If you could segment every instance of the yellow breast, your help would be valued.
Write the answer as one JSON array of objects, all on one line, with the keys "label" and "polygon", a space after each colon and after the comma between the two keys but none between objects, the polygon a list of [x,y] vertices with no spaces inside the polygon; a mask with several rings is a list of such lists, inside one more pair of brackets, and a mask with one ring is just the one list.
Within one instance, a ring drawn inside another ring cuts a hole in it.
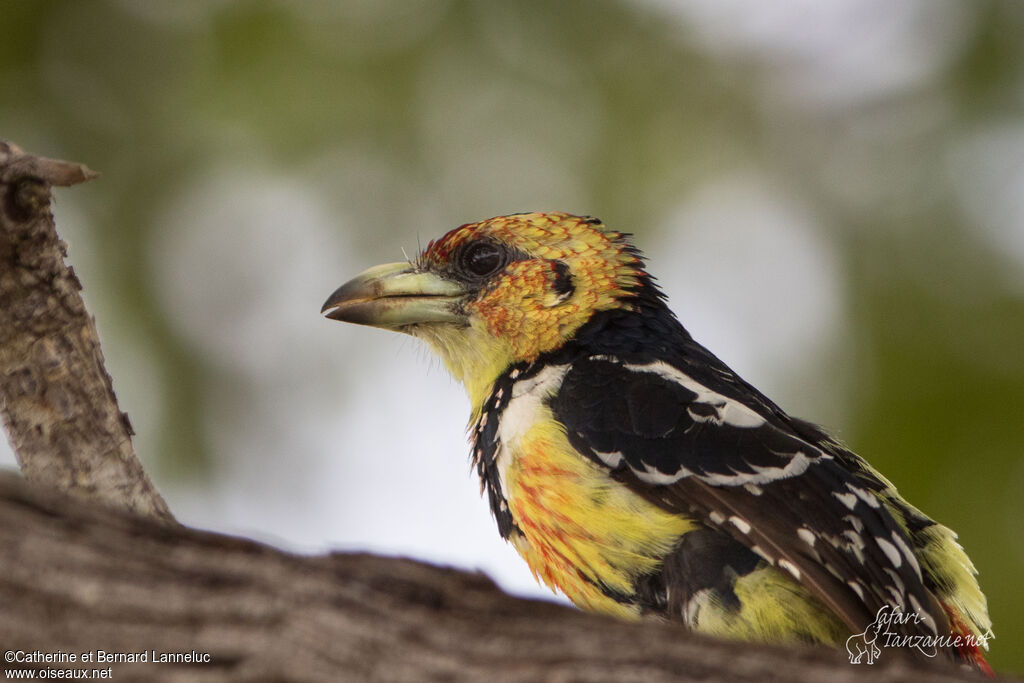
[{"label": "yellow breast", "polygon": [[675,546],[680,536],[694,527],[694,521],[665,512],[610,478],[606,469],[573,450],[561,425],[552,418],[550,410],[541,404],[525,432],[503,444],[505,461],[505,490],[509,507],[520,532],[510,539],[536,576],[553,589],[559,589],[580,608],[625,616],[639,616],[636,606],[608,597],[607,592],[631,597],[637,577],[658,570],[662,558]]}]

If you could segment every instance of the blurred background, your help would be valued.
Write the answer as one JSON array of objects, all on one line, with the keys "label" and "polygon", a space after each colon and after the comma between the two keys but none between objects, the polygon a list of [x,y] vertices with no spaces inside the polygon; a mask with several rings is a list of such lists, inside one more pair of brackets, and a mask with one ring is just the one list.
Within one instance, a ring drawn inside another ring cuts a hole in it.
[{"label": "blurred background", "polygon": [[[791,412],[824,424],[890,477],[908,499],[955,530],[980,570],[996,628],[990,659],[997,669],[1024,671],[1024,188],[1024,3],[976,0],[647,0],[495,3],[434,0],[264,1],[4,0],[0,5],[0,135],[34,152],[86,163],[104,175],[90,184],[56,192],[55,215],[99,330],[116,389],[137,430],[136,448],[177,516],[190,525],[254,537],[293,551],[367,550],[485,571],[513,593],[550,597],[499,537],[468,464],[466,397],[418,343],[395,334],[326,321],[319,306],[338,285],[367,266],[399,259],[458,224],[509,212],[556,209],[599,216],[614,228],[635,233],[680,317],[696,337]],[[4,442],[0,462],[16,466]]]}]

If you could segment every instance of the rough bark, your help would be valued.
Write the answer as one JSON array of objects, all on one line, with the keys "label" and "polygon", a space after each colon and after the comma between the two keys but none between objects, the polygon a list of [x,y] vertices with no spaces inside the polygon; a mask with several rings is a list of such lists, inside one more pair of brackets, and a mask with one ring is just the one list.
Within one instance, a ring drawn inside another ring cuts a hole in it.
[{"label": "rough bark", "polygon": [[961,681],[966,674],[938,666],[928,669],[889,657],[871,666],[851,666],[839,652],[821,649],[785,649],[701,638],[662,623],[625,623],[553,604],[517,599],[501,593],[486,577],[405,560],[359,555],[296,557],[250,541],[155,523],[142,518],[37,491],[10,474],[0,477],[0,641],[10,650],[30,652],[140,652],[209,654],[208,664],[101,663],[35,664],[39,668],[110,668],[114,680],[318,681],[325,680],[381,681],[472,680],[505,681],[855,681]]},{"label": "rough bark", "polygon": [[81,287],[72,269],[64,263],[65,245],[57,235],[49,207],[50,185],[70,185],[88,180],[97,174],[82,165],[28,155],[16,146],[0,140],[0,413],[21,469],[29,480],[170,522],[174,519],[137,459],[131,441],[132,430],[127,417],[118,407],[110,376],[106,372],[95,325],[79,294]]}]

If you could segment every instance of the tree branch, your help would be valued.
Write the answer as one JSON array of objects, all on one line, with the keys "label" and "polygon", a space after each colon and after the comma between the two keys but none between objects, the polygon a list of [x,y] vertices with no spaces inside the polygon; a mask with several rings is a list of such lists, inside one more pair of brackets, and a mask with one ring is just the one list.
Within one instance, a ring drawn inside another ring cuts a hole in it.
[{"label": "tree branch", "polygon": [[[0,475],[0,642],[12,650],[79,653],[87,651],[209,654],[209,663],[182,665],[144,663],[110,664],[115,680],[305,680],[672,681],[694,680],[767,681],[955,681],[970,675],[938,665],[932,668],[893,657],[871,666],[851,666],[842,654],[828,649],[787,649],[701,637],[661,623],[626,623],[553,604],[505,596],[487,577],[405,560],[359,555],[296,557],[254,542],[161,524],[32,489],[13,475]],[[101,664],[50,665],[55,668],[94,668]]]},{"label": "tree branch", "polygon": [[98,175],[83,165],[28,155],[16,146],[0,140],[0,412],[16,457],[27,479],[172,523],[170,510],[145,473],[132,448],[130,422],[118,406],[110,377],[106,372],[95,325],[80,296],[81,286],[73,271],[64,263],[65,245],[58,237],[49,208],[50,185],[73,185]]}]

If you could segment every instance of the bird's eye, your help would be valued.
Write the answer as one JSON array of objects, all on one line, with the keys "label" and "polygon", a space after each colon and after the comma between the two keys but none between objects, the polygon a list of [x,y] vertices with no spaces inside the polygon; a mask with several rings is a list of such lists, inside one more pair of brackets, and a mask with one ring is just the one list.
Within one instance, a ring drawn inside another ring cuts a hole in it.
[{"label": "bird's eye", "polygon": [[477,242],[467,246],[460,259],[462,267],[471,274],[478,277],[486,277],[496,272],[505,265],[505,256],[503,250],[497,245],[490,242]]}]

